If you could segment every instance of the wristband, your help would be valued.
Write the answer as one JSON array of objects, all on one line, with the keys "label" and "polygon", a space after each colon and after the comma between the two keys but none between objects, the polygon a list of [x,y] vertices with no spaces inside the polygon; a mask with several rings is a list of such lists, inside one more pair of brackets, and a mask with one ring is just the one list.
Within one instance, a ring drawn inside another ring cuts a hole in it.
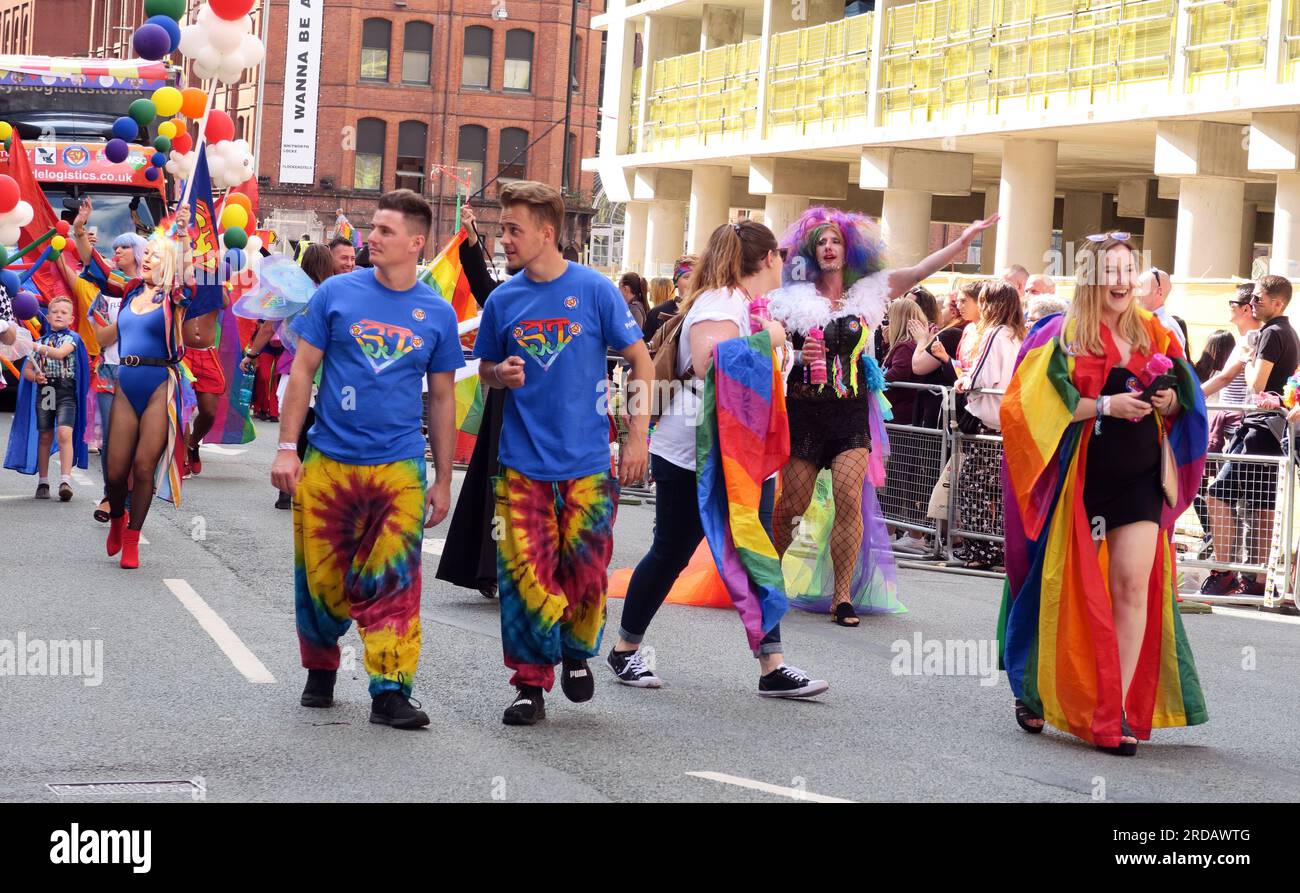
[{"label": "wristband", "polygon": [[1110,396],[1102,396],[1099,400],[1099,415],[1104,416],[1110,416]]},{"label": "wristband", "polygon": [[298,447],[297,443],[288,443],[282,442],[278,444],[278,450],[283,451],[292,451],[296,453]]}]

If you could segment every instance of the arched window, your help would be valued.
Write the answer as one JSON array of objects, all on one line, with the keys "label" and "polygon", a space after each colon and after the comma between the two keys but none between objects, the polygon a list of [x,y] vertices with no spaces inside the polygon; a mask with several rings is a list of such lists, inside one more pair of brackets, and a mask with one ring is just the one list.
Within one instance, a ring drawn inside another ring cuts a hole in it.
[{"label": "arched window", "polygon": [[528,132],[520,128],[507,127],[501,130],[499,142],[498,169],[499,180],[525,179],[527,166],[527,148],[529,140]]},{"label": "arched window", "polygon": [[571,66],[570,75],[572,92],[579,92],[580,86],[579,74],[582,69],[582,39],[577,37],[574,41],[574,50],[571,62]]},{"label": "arched window", "polygon": [[386,134],[386,125],[384,121],[372,118],[363,118],[358,121],[355,162],[354,167],[354,189],[379,191],[382,187]]},{"label": "arched window", "polygon": [[429,83],[433,27],[429,22],[413,21],[405,24],[402,64],[402,82],[424,84]]},{"label": "arched window", "polygon": [[487,133],[486,128],[476,125],[464,125],[459,129],[457,160],[457,167],[468,168],[472,173],[471,194],[482,188],[486,163],[486,151]]},{"label": "arched window", "polygon": [[391,24],[387,19],[372,18],[364,20],[361,62],[361,79],[366,80],[388,81],[388,76],[391,39]]},{"label": "arched window", "polygon": [[462,87],[478,89],[489,89],[492,51],[492,30],[482,26],[470,26],[465,29],[462,74]]},{"label": "arched window", "polygon": [[513,29],[507,32],[506,40],[503,89],[510,91],[527,92],[531,90],[531,73],[534,45],[534,34],[526,29]]},{"label": "arched window", "polygon": [[396,166],[397,186],[411,189],[420,194],[424,193],[425,166],[428,142],[428,129],[425,123],[418,121],[404,121],[399,126]]}]

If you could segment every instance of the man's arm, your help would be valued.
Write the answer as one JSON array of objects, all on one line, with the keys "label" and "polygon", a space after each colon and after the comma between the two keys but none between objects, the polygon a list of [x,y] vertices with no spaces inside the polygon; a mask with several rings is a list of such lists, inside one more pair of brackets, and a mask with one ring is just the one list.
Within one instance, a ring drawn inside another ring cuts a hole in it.
[{"label": "man's arm", "polygon": [[1252,393],[1263,393],[1267,385],[1268,380],[1274,365],[1274,361],[1260,358],[1250,367],[1250,385]]},{"label": "man's arm", "polygon": [[447,516],[450,506],[450,487],[452,475],[452,462],[456,441],[454,372],[438,372],[428,374],[428,416],[427,423],[430,448],[434,458],[434,484],[428,489],[425,527],[434,527]]},{"label": "man's arm", "polygon": [[619,466],[619,480],[622,485],[629,485],[644,479],[648,464],[648,431],[651,406],[651,390],[655,379],[654,366],[644,341],[638,340],[619,352],[630,365],[630,374],[628,380],[628,434],[626,443],[620,453]]},{"label": "man's arm", "polygon": [[272,481],[274,486],[285,492],[294,493],[301,476],[301,463],[295,450],[310,401],[312,384],[325,353],[304,338],[299,340],[284,399],[280,406],[280,418],[279,447],[272,468]]}]

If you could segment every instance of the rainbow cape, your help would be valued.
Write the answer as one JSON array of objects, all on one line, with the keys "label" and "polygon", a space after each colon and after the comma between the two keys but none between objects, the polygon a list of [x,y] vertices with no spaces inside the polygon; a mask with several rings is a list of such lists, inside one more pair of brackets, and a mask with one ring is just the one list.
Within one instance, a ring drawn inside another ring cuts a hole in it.
[{"label": "rainbow cape", "polygon": [[716,344],[713,367],[707,374],[700,404],[696,437],[698,499],[704,532],[721,577],[745,627],[751,649],[757,649],[764,635],[778,623],[788,607],[780,561],[758,515],[762,482],[783,466],[789,455],[789,431],[779,367],[774,361],[770,334],[765,332]]},{"label": "rainbow cape", "polygon": [[[1001,408],[1005,455],[1003,469],[1007,580],[999,620],[1001,658],[1014,694],[1054,726],[1102,747],[1119,745],[1123,713],[1137,739],[1148,740],[1152,728],[1200,724],[1208,718],[1192,656],[1176,605],[1176,569],[1172,532],[1174,520],[1190,505],[1203,473],[1208,434],[1207,417],[1198,381],[1177,340],[1152,314],[1138,310],[1156,351],[1173,359],[1181,413],[1163,423],[1178,467],[1179,505],[1164,508],[1150,583],[1146,635],[1126,703],[1121,703],[1121,672],[1107,576],[1108,559],[1105,541],[1098,544],[1084,506],[1084,486],[1093,421],[1075,422],[1071,418],[1080,397],[1096,398],[1111,368],[1119,363],[1119,350],[1104,327],[1105,356],[1070,355],[1062,344],[1063,314],[1048,317],[1036,324],[1023,345]],[[1134,351],[1127,368],[1139,373],[1148,358]]]},{"label": "rainbow cape", "polygon": [[[451,238],[422,274],[420,278],[453,307],[458,322],[463,323],[476,317],[478,310],[460,259],[460,249],[466,235],[462,228]],[[467,434],[477,435],[482,418],[483,400],[479,377],[475,375],[467,375],[456,382],[455,388],[457,429]],[[462,337],[462,344],[472,349],[476,332],[471,331]]]}]

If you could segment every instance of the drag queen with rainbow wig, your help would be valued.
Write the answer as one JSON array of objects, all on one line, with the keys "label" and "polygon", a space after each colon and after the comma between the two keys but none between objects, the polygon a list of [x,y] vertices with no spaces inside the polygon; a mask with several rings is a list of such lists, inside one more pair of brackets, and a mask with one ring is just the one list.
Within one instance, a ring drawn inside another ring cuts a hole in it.
[{"label": "drag queen with rainbow wig", "polygon": [[[829,468],[835,515],[818,526],[829,533],[829,560],[825,575],[814,570],[810,584],[790,591],[793,604],[808,610],[833,613],[838,625],[857,626],[855,606],[869,612],[902,611],[897,601],[894,569],[874,490],[883,483],[888,444],[883,426],[889,406],[882,396],[884,377],[870,350],[874,330],[883,321],[888,303],[963,255],[973,238],[996,222],[997,216],[969,225],[959,239],[911,267],[887,269],[885,248],[874,225],[863,214],[813,206],[788,230],[781,243],[785,253],[782,288],[770,295],[769,314],[785,327],[798,358],[786,381],[792,456],[782,472],[782,489],[773,521],[777,550],[783,557],[793,540],[796,522],[810,509],[819,472]],[[826,383],[820,383],[815,373],[825,363]]]}]

